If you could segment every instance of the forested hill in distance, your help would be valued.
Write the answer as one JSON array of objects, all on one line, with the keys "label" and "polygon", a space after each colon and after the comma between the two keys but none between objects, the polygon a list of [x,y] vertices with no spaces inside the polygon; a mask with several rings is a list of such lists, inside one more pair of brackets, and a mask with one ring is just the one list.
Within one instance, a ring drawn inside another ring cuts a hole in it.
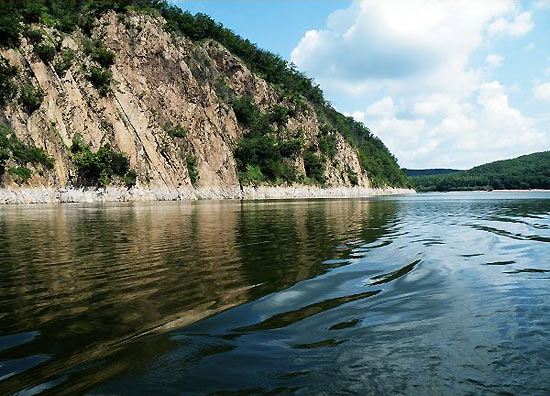
[{"label": "forested hill in distance", "polygon": [[390,151],[366,126],[336,111],[324,97],[320,87],[283,58],[260,48],[203,14],[192,15],[165,1],[153,0],[99,1],[50,0],[46,1],[6,1],[0,1],[0,187],[17,188],[113,187],[171,191],[178,196],[206,191],[204,197],[233,197],[246,187],[267,186],[307,186],[327,188],[365,188],[408,187],[410,182]]},{"label": "forested hill in distance", "polygon": [[468,170],[436,175],[409,175],[417,191],[462,191],[485,190],[515,190],[538,189],[550,189],[550,150],[521,156],[513,159],[497,161],[478,166]]},{"label": "forested hill in distance", "polygon": [[459,172],[460,170],[453,169],[439,168],[434,168],[432,169],[404,169],[405,173],[410,177],[417,176],[423,176],[438,175],[451,173],[455,172]]}]

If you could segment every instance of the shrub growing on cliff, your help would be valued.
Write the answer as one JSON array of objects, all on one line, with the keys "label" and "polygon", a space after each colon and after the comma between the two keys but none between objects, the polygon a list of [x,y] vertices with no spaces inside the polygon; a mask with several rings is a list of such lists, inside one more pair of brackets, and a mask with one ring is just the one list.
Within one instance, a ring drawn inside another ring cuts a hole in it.
[{"label": "shrub growing on cliff", "polygon": [[37,110],[40,106],[42,102],[44,94],[40,87],[35,87],[29,83],[25,83],[22,88],[19,99],[20,102],[28,113],[32,113]]},{"label": "shrub growing on cliff", "polygon": [[250,97],[243,97],[234,99],[232,105],[237,119],[248,131],[239,141],[234,153],[240,175],[239,177],[242,184],[259,184],[263,182],[270,182],[275,183],[286,182],[290,183],[296,180],[296,170],[291,163],[285,163],[285,159],[295,159],[301,150],[303,140],[299,137],[283,140],[278,137],[272,127],[268,116],[260,112]]},{"label": "shrub growing on cliff", "polygon": [[25,144],[16,137],[12,130],[4,126],[0,126],[0,177],[5,171],[6,162],[10,159],[24,168],[27,164],[40,165],[47,169],[52,169],[54,164],[54,159],[50,156],[43,149],[30,145]]},{"label": "shrub growing on cliff", "polygon": [[130,163],[128,157],[124,154],[113,150],[111,146],[107,144],[100,147],[97,152],[93,152],[88,145],[84,144],[80,137],[76,136],[71,147],[72,159],[77,169],[79,182],[84,185],[100,186],[104,187],[113,183],[115,177],[119,178],[126,186],[130,187],[135,184],[137,177],[137,173],[130,169]]},{"label": "shrub growing on cliff", "polygon": [[92,66],[89,72],[86,77],[94,86],[102,96],[106,96],[111,90],[110,85],[112,81],[112,72],[108,69]]},{"label": "shrub growing on cliff", "polygon": [[346,168],[346,172],[348,179],[350,182],[352,186],[357,186],[359,182],[358,176],[348,165]]},{"label": "shrub growing on cliff", "polygon": [[238,121],[246,127],[251,127],[257,122],[261,115],[257,107],[250,96],[244,96],[239,98],[235,98],[232,102],[232,107],[236,117]]},{"label": "shrub growing on cliff", "polygon": [[5,172],[5,167],[6,163],[10,156],[10,154],[7,150],[3,149],[0,148],[0,181],[1,179],[1,178]]},{"label": "shrub growing on cliff", "polygon": [[315,154],[313,148],[308,148],[303,155],[305,172],[307,177],[311,179],[315,180],[322,185],[327,181],[324,175],[324,171],[325,165],[323,160]]},{"label": "shrub growing on cliff", "polygon": [[55,62],[54,67],[57,73],[60,75],[64,74],[71,66],[74,62],[75,56],[75,52],[71,49],[64,49],[60,55],[59,59]]},{"label": "shrub growing on cliff", "polygon": [[23,184],[30,179],[30,178],[32,174],[31,170],[25,167],[13,167],[8,170],[8,173],[12,175],[14,177],[14,181],[19,185]]},{"label": "shrub growing on cliff", "polygon": [[172,137],[177,138],[185,138],[187,132],[179,123],[175,125],[174,125],[170,123],[166,123],[164,126],[164,130]]},{"label": "shrub growing on cliff", "polygon": [[269,122],[271,123],[275,123],[279,126],[283,126],[287,123],[289,116],[289,110],[287,107],[280,105],[276,105],[270,112],[268,118],[269,116]]},{"label": "shrub growing on cliff", "polygon": [[5,104],[17,94],[17,89],[14,78],[16,77],[18,72],[16,67],[10,65],[6,58],[0,56],[0,106],[3,106]]},{"label": "shrub growing on cliff", "polygon": [[28,1],[24,6],[21,11],[24,21],[28,23],[35,23],[39,22],[42,15],[47,12],[47,7],[37,1]]},{"label": "shrub growing on cliff", "polygon": [[20,23],[21,17],[19,12],[15,4],[7,1],[0,1],[0,44],[8,46],[15,46],[19,44],[19,35],[21,31],[21,27]]},{"label": "shrub growing on cliff", "polygon": [[51,62],[54,58],[56,54],[56,50],[55,47],[47,44],[39,43],[41,44],[38,44],[34,45],[33,50],[43,61],[47,63]]},{"label": "shrub growing on cliff", "polygon": [[35,44],[39,43],[43,40],[44,36],[43,32],[42,30],[34,29],[29,29],[27,28],[24,32],[25,37],[27,38],[30,43]]},{"label": "shrub growing on cliff", "polygon": [[334,158],[337,152],[337,143],[335,135],[332,133],[330,134],[322,135],[319,139],[319,150],[330,159]]},{"label": "shrub growing on cliff", "polygon": [[290,138],[279,143],[279,150],[281,154],[284,158],[294,159],[298,157],[301,153],[304,145],[304,140],[303,136],[299,135],[300,136]]},{"label": "shrub growing on cliff", "polygon": [[123,182],[126,187],[129,188],[134,187],[137,181],[137,176],[138,176],[136,171],[130,168],[123,178]]},{"label": "shrub growing on cliff", "polygon": [[197,167],[197,161],[196,157],[192,155],[188,155],[186,158],[186,164],[188,172],[191,182],[193,186],[196,186],[200,178]]},{"label": "shrub growing on cliff", "polygon": [[100,64],[102,67],[107,68],[115,63],[115,53],[112,51],[102,46],[96,47],[92,54],[92,59]]}]

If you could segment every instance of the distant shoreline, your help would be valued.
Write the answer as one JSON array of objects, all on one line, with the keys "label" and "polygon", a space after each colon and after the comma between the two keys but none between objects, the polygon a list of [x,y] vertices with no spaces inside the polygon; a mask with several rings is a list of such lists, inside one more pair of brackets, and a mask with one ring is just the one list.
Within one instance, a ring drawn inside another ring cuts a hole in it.
[{"label": "distant shoreline", "polygon": [[388,188],[379,189],[358,187],[339,187],[325,188],[298,185],[298,186],[273,187],[267,186],[237,188],[239,187],[223,188],[136,188],[128,189],[121,187],[93,188],[48,188],[44,187],[12,189],[6,188],[0,188],[0,205],[13,205],[57,203],[91,203],[124,202],[167,201],[218,200],[228,199],[241,200],[288,199],[328,198],[356,198],[386,195],[411,194],[416,192],[410,189]]},{"label": "distant shoreline", "polygon": [[550,189],[532,189],[530,190],[497,190],[487,191],[490,192],[529,192],[550,192]]},{"label": "distant shoreline", "polygon": [[550,192],[550,189],[538,189],[524,190],[526,189],[518,190],[512,190],[506,189],[508,190],[464,190],[442,191],[431,191],[419,192],[422,193],[520,193],[541,192]]}]

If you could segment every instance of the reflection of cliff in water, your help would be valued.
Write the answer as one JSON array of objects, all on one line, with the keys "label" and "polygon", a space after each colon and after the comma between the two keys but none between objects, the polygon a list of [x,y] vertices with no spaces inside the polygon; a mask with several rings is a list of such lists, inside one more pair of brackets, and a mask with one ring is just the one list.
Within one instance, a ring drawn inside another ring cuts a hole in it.
[{"label": "reflection of cliff in water", "polygon": [[0,362],[41,354],[48,357],[46,361],[0,382],[0,393],[10,393],[55,378],[67,369],[115,353],[120,357],[73,375],[64,386],[64,390],[82,390],[125,369],[126,365],[152,356],[170,347],[170,340],[158,339],[140,344],[139,351],[124,347],[137,336],[183,326],[230,307],[287,287],[296,282],[325,272],[319,257],[330,258],[341,254],[336,247],[344,241],[358,239],[369,242],[384,234],[386,227],[395,217],[395,202],[378,202],[374,212],[369,201],[301,201],[256,203],[222,202],[103,206],[47,206],[30,209],[9,208],[0,213],[0,301],[1,306],[0,327],[2,335],[36,331],[39,335],[28,342],[0,351]]},{"label": "reflection of cliff in water", "polygon": [[298,201],[290,203],[270,202],[246,203],[240,212],[238,226],[237,239],[242,259],[242,267],[246,277],[261,285],[252,290],[255,297],[277,290],[285,289],[297,281],[313,277],[326,271],[327,267],[320,263],[319,257],[330,258],[344,255],[355,245],[374,241],[384,234],[388,226],[395,218],[396,203],[391,201],[384,202],[358,201],[319,200],[321,201]]}]

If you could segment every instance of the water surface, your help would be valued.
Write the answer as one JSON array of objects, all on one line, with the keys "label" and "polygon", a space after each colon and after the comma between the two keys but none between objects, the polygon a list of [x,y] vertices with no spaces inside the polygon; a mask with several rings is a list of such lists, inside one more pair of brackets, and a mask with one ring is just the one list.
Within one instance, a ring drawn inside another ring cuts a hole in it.
[{"label": "water surface", "polygon": [[244,202],[208,202],[0,207],[0,394],[183,395],[230,394],[436,394],[477,393],[548,394],[550,383],[550,193],[477,193],[473,194],[425,194],[377,199]]}]

